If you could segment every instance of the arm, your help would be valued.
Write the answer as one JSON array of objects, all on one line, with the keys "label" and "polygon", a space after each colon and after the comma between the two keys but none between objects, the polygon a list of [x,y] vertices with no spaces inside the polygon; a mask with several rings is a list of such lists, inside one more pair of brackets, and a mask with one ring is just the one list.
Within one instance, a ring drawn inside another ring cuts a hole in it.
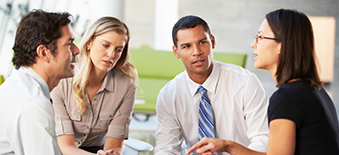
[{"label": "arm", "polygon": [[[270,131],[268,145],[268,150],[267,155],[276,155],[278,154],[283,155],[293,155],[295,151],[295,129],[296,127],[294,122],[290,120],[286,119],[276,119],[270,122]],[[216,152],[227,152],[231,154],[244,155],[264,155],[267,153],[258,152],[245,147],[235,142],[221,139],[211,138],[205,138],[204,138],[193,146],[188,150],[187,155],[191,153],[192,151],[197,150],[197,153],[202,154],[209,154],[209,153],[213,154]]]},{"label": "arm", "polygon": [[[113,109],[110,111],[115,111],[119,112],[117,116],[117,112],[113,119],[109,124],[105,142],[104,146],[104,150],[114,150],[114,154],[122,154],[122,150],[124,139],[128,139],[129,130],[129,126],[131,121],[131,117],[133,110],[135,100],[136,92],[136,87],[131,83],[129,83],[129,87],[127,89],[126,93],[121,93],[122,97],[122,102],[118,110],[116,107],[110,109]],[[111,104],[110,100],[105,100],[103,104],[110,106]],[[127,78],[128,82],[130,82],[129,78],[128,80]]]},{"label": "arm", "polygon": [[247,147],[254,150],[262,152],[267,152],[268,134],[269,133],[268,126],[267,112],[268,106],[268,102],[266,93],[262,85],[256,75],[252,74],[248,80],[245,86],[242,91],[243,91],[242,95],[243,101],[243,113],[245,121],[247,128],[247,137],[251,142]]},{"label": "arm", "polygon": [[80,149],[77,147],[74,135],[73,134],[71,135],[61,135],[57,137],[58,143],[60,148],[61,148],[63,155],[95,155],[92,153],[90,153],[81,149]]},{"label": "arm", "polygon": [[155,154],[160,154],[158,155],[167,154],[181,154],[181,144],[183,140],[183,136],[182,136],[180,127],[175,117],[174,113],[171,112],[170,107],[173,103],[169,103],[174,99],[170,99],[164,95],[168,93],[163,90],[161,90],[158,97],[157,101],[156,112],[157,110],[158,125],[155,140],[156,141]]},{"label": "arm", "polygon": [[296,125],[293,121],[286,119],[275,119],[270,122],[270,130],[268,147],[267,154],[271,155],[279,154],[288,155],[292,155],[295,153],[295,149],[296,141],[295,143],[296,131]]},{"label": "arm", "polygon": [[231,154],[242,155],[265,155],[265,153],[259,152],[249,149],[246,147],[242,145],[235,142],[221,139],[204,137],[201,141],[200,141],[190,148],[186,154],[187,155],[188,155],[194,151],[194,150],[198,150],[196,152],[199,154],[206,155],[213,154],[217,152],[227,152]]},{"label": "arm", "polygon": [[124,139],[122,138],[115,138],[107,137],[105,142],[104,149],[105,150],[114,150],[114,155],[122,155],[122,151],[123,143]]}]

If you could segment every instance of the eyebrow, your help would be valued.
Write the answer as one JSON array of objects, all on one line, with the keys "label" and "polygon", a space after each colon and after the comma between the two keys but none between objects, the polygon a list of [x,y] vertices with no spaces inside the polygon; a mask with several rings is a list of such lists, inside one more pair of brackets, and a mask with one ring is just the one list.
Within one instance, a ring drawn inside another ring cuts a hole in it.
[{"label": "eyebrow", "polygon": [[[190,45],[190,43],[184,43],[180,44],[180,47],[188,45]],[[200,42],[204,40],[207,40],[207,37],[203,38],[198,41]]]}]

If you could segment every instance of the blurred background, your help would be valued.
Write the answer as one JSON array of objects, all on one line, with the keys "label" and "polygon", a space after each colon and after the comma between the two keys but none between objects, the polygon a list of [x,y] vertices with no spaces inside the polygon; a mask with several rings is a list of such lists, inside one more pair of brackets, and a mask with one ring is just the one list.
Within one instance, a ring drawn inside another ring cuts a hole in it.
[{"label": "blurred background", "polygon": [[[320,67],[322,72],[330,72],[323,76],[325,83],[325,88],[333,99],[338,113],[339,105],[339,31],[337,22],[339,19],[339,0],[240,0],[141,0],[29,0],[0,0],[0,75],[3,75],[5,79],[9,76],[13,68],[11,61],[13,53],[11,49],[13,45],[16,28],[22,16],[33,9],[42,9],[46,11],[68,11],[73,15],[74,19],[72,25],[75,37],[79,41],[82,35],[89,26],[98,18],[108,15],[117,17],[126,23],[130,30],[131,34],[130,48],[150,48],[158,50],[166,50],[171,51],[173,43],[171,37],[171,29],[175,22],[181,17],[187,15],[196,15],[201,17],[207,21],[216,40],[216,45],[215,52],[222,52],[243,53],[247,54],[247,60],[245,68],[257,74],[264,86],[269,97],[276,89],[275,84],[268,71],[255,69],[253,66],[253,60],[254,56],[250,44],[254,39],[260,25],[268,12],[281,8],[291,9],[295,9],[304,13],[316,22],[313,26],[316,26],[315,31],[315,40],[319,43],[316,48],[319,59],[327,64]],[[140,137],[153,144],[156,126],[156,118],[154,115],[149,121],[145,122],[132,121],[131,132],[131,136]],[[146,126],[150,128],[140,131],[139,129]],[[321,17],[319,21],[317,17]]]}]

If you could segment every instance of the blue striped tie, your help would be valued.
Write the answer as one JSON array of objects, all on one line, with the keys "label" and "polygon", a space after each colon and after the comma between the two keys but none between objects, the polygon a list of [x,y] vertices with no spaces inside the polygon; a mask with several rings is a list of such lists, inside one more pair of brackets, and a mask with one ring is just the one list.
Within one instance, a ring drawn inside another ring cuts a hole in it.
[{"label": "blue striped tie", "polygon": [[198,130],[199,136],[198,140],[200,141],[203,137],[210,137],[214,138],[215,137],[214,132],[214,121],[212,108],[210,102],[210,101],[207,97],[206,93],[206,89],[204,87],[200,86],[198,90],[201,95],[201,100],[199,106],[199,119],[198,126],[199,126]]}]

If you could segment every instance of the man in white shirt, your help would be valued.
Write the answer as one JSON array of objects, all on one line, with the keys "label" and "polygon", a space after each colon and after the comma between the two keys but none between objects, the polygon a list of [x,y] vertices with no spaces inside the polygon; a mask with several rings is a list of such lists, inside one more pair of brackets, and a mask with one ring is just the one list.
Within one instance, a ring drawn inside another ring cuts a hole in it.
[{"label": "man in white shirt", "polygon": [[49,13],[39,10],[34,10],[22,18],[20,22],[16,33],[14,47],[14,56],[12,60],[15,67],[11,75],[0,87],[0,154],[39,155],[45,154],[52,155],[61,153],[57,143],[55,131],[55,125],[49,92],[56,86],[61,78],[69,77],[73,76],[73,72],[74,67],[71,63],[75,61],[75,55],[79,54],[79,49],[74,45],[70,25],[70,14],[66,12],[62,13]]},{"label": "man in white shirt", "polygon": [[[181,145],[184,139],[189,148],[198,142],[201,126],[198,122],[199,118],[199,108],[202,100],[198,90],[200,86],[204,87],[207,91],[207,97],[211,105],[214,125],[213,138],[218,138],[231,140],[239,143],[257,151],[266,151],[268,136],[267,109],[268,103],[267,96],[263,87],[256,75],[241,67],[229,64],[218,62],[213,59],[213,50],[215,46],[215,39],[205,21],[199,17],[195,16],[184,16],[174,26],[172,32],[173,44],[173,52],[178,59],[181,58],[186,70],[178,75],[164,86],[158,95],[157,106],[158,128],[156,134],[156,141],[155,154],[163,155],[168,154],[180,154],[182,150]],[[218,153],[222,155],[228,153]]]}]

